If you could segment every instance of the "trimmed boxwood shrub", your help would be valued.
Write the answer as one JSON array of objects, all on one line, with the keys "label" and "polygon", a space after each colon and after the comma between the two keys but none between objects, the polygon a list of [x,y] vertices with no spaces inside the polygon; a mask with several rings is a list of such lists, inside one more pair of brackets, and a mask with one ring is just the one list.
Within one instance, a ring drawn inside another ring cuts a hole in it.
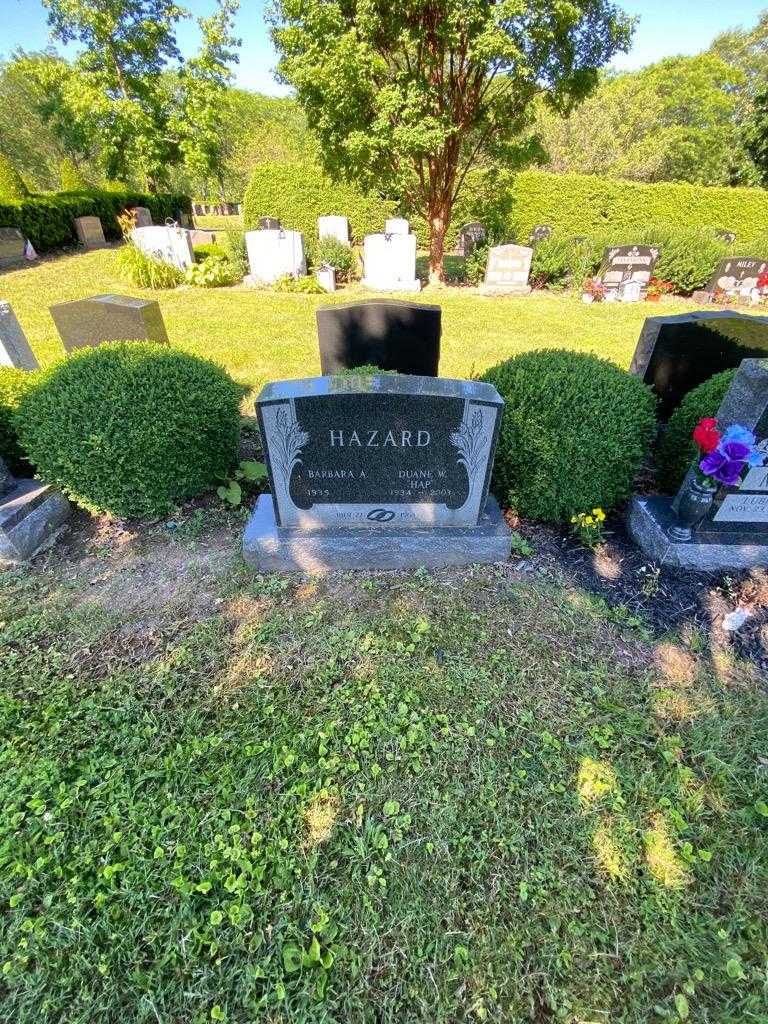
[{"label": "trimmed boxwood shrub", "polygon": [[256,229],[259,218],[267,216],[277,217],[286,229],[301,231],[304,235],[305,244],[309,245],[317,239],[317,219],[323,215],[343,215],[349,218],[351,237],[360,243],[366,233],[383,231],[386,218],[396,215],[396,204],[374,195],[366,195],[350,183],[331,181],[318,166],[310,162],[284,163],[269,162],[256,165],[245,193],[243,205],[243,223],[246,231]]},{"label": "trimmed boxwood shrub", "polygon": [[246,391],[221,368],[201,358],[157,344],[141,342],[115,342],[75,353],[64,362],[43,373],[35,387],[22,396],[18,409],[19,440],[44,479],[56,484],[83,507],[120,516],[147,516],[169,511],[175,503],[205,491],[226,475],[235,461],[240,417],[239,404]]},{"label": "trimmed boxwood shrub", "polygon": [[35,384],[39,375],[37,371],[30,371],[0,366],[0,455],[6,462],[13,473],[20,473],[29,468],[24,458],[24,454],[19,444],[16,418],[18,405],[23,395]]},{"label": "trimmed boxwood shrub", "polygon": [[678,489],[698,451],[692,439],[693,429],[701,418],[715,416],[736,374],[736,369],[731,369],[715,375],[687,393],[670,417],[658,445],[658,475],[661,488],[670,494]]},{"label": "trimmed boxwood shrub", "polygon": [[176,218],[179,212],[191,214],[190,197],[179,194],[148,194],[132,191],[88,190],[78,192],[41,194],[14,201],[0,199],[0,225],[17,227],[25,237],[30,239],[37,252],[44,252],[53,248],[74,244],[77,240],[74,227],[74,218],[81,216],[96,216],[100,218],[106,237],[116,239],[122,236],[116,217],[127,208],[141,205],[150,209],[154,222],[161,224],[168,218]]},{"label": "trimmed boxwood shrub", "polygon": [[352,248],[336,238],[328,237],[317,242],[315,246],[311,248],[310,252],[312,267],[316,269],[323,264],[327,263],[335,268],[337,280],[341,282],[349,282],[354,275],[357,264],[357,258]]},{"label": "trimmed boxwood shrub", "polygon": [[626,500],[655,429],[655,396],[643,382],[608,361],[590,354],[555,349],[531,351],[506,361],[488,370],[481,379],[494,385],[506,401],[494,467],[494,486],[500,498],[521,514],[534,519],[566,523],[572,515],[598,506],[608,510]]}]

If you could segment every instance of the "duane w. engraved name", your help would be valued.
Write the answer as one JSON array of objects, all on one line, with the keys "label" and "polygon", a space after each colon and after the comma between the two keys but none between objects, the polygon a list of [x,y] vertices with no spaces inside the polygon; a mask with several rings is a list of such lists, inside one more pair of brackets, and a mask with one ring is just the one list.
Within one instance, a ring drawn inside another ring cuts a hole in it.
[{"label": "duane w. engraved name", "polygon": [[411,431],[407,430],[397,431],[364,430],[359,432],[355,430],[350,431],[329,429],[330,447],[366,447],[370,448],[381,447],[427,447],[431,442],[431,436],[429,431],[425,430]]}]

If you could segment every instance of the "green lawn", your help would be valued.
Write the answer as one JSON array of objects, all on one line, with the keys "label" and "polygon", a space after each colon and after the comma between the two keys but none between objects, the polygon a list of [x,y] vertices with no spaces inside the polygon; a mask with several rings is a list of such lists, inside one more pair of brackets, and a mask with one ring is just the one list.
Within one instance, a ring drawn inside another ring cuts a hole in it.
[{"label": "green lawn", "polygon": [[[689,301],[677,300],[659,306],[647,303],[586,306],[575,296],[537,292],[526,298],[491,298],[463,287],[423,292],[423,301],[440,303],[443,310],[442,375],[459,377],[479,372],[505,358],[530,348],[558,346],[597,353],[628,368],[644,318],[660,311],[675,313],[693,308]],[[272,379],[300,377],[320,372],[314,311],[320,303],[363,298],[371,294],[358,286],[338,292],[334,297],[282,294],[238,288],[209,290],[188,288],[151,294],[160,302],[172,345],[223,363],[238,380],[255,388]],[[101,293],[143,294],[117,277],[113,250],[50,259],[30,268],[7,272],[0,276],[0,297],[10,301],[41,362],[46,363],[61,357],[61,345],[48,309],[51,304]]]},{"label": "green lawn", "polygon": [[764,1024],[768,1017],[768,805],[765,776],[768,706],[760,674],[721,652],[711,658],[704,635],[691,623],[676,637],[656,637],[580,590],[503,567],[385,575],[338,575],[310,583],[291,577],[253,577],[236,559],[241,527],[236,514],[210,511],[137,535],[104,531],[39,561],[34,572],[0,573],[0,1019],[15,1024],[298,1024],[503,1022]]}]

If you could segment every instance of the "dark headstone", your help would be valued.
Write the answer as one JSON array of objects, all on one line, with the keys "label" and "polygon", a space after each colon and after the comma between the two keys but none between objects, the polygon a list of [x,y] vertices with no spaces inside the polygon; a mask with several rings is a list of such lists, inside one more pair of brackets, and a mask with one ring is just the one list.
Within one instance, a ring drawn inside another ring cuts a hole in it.
[{"label": "dark headstone", "polygon": [[25,240],[18,228],[8,227],[0,227],[0,269],[17,265],[24,263],[25,253]]},{"label": "dark headstone", "polygon": [[607,290],[617,289],[628,282],[637,282],[643,292],[652,276],[659,253],[658,248],[642,245],[610,247],[605,250],[601,267],[598,275]]},{"label": "dark headstone", "polygon": [[102,248],[107,245],[100,219],[94,216],[84,216],[75,218],[74,223],[76,233],[79,243],[87,250]]},{"label": "dark headstone", "polygon": [[258,230],[281,230],[282,225],[279,219],[270,217],[263,217],[258,219]]},{"label": "dark headstone", "polygon": [[441,330],[441,310],[439,306],[418,304],[402,301],[373,299],[365,302],[318,307],[316,314],[322,374],[332,374],[366,364],[401,373],[436,377],[438,370]]},{"label": "dark headstone", "polygon": [[736,233],[731,231],[725,230],[718,230],[715,236],[729,244],[732,244],[736,241],[737,237]]},{"label": "dark headstone", "polygon": [[530,237],[532,242],[537,242],[546,240],[551,237],[553,229],[551,225],[536,225],[533,229]]},{"label": "dark headstone", "polygon": [[494,561],[508,556],[510,536],[496,505],[488,500],[488,489],[503,402],[494,387],[478,382],[407,376],[354,376],[317,378],[268,384],[256,401],[272,493],[261,498],[244,537],[245,559],[257,568],[314,570],[458,564],[474,561]]},{"label": "dark headstone", "polygon": [[759,277],[768,271],[768,262],[757,258],[731,257],[721,261],[706,286],[707,292],[713,292],[719,289],[727,293],[737,293],[755,288]]},{"label": "dark headstone", "polygon": [[485,243],[487,235],[486,230],[483,224],[479,222],[472,222],[462,226],[459,231],[458,244],[459,251],[464,257],[468,257],[474,248]]},{"label": "dark headstone", "polygon": [[0,367],[4,366],[18,369],[31,370],[37,369],[39,365],[35,356],[10,304],[0,299]]},{"label": "dark headstone", "polygon": [[768,356],[768,318],[727,311],[701,311],[693,313],[646,319],[629,370],[652,386],[659,399],[659,415],[665,419],[670,415],[687,392],[719,372],[739,366],[744,358]]},{"label": "dark headstone", "polygon": [[[689,472],[675,499],[663,496],[633,498],[628,517],[630,532],[648,555],[664,563],[705,571],[719,571],[768,565],[768,466],[747,468],[737,485],[720,487],[702,521],[689,530],[692,539],[680,542],[679,531],[683,524],[676,513],[693,479],[693,471]],[[759,448],[768,460],[768,363],[763,359],[746,359],[741,364],[727,393],[718,410],[712,410],[721,429],[737,423],[755,433]]]}]

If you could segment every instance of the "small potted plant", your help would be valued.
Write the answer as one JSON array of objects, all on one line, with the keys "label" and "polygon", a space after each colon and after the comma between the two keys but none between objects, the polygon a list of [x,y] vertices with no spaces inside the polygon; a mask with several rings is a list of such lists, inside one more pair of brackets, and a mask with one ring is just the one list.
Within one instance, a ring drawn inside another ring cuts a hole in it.
[{"label": "small potted plant", "polygon": [[670,282],[653,276],[648,283],[646,291],[646,301],[659,302],[662,296],[673,293],[674,291],[674,285]]},{"label": "small potted plant", "polygon": [[588,277],[585,281],[583,287],[582,301],[585,303],[599,302],[604,299],[606,290],[602,281],[596,277]]},{"label": "small potted plant", "polygon": [[677,541],[690,541],[693,530],[706,516],[713,503],[714,497],[719,487],[734,487],[740,484],[747,469],[764,466],[765,455],[758,446],[754,433],[742,424],[733,424],[723,431],[715,418],[702,418],[694,429],[692,437],[699,450],[699,457],[696,462],[694,476],[678,500],[677,514],[680,525],[673,526],[669,532],[671,538]]}]

